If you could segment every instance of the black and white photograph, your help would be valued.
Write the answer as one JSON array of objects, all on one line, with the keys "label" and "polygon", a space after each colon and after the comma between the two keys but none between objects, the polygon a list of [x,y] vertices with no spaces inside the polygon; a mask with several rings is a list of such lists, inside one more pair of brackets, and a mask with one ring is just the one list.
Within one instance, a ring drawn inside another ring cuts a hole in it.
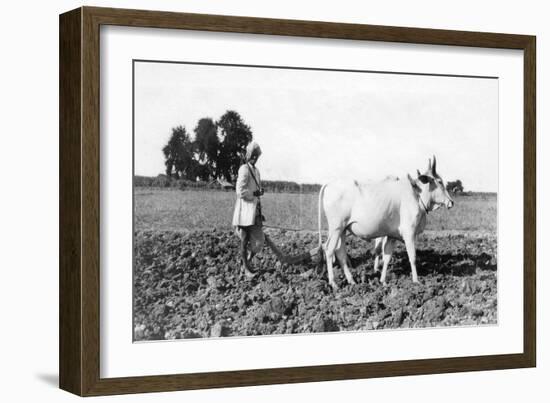
[{"label": "black and white photograph", "polygon": [[133,60],[133,342],[183,339],[308,334],[332,332],[369,332],[433,328],[498,325],[497,204],[499,176],[499,81],[497,77],[440,75],[399,72],[317,69],[280,66],[215,64],[165,60]]}]

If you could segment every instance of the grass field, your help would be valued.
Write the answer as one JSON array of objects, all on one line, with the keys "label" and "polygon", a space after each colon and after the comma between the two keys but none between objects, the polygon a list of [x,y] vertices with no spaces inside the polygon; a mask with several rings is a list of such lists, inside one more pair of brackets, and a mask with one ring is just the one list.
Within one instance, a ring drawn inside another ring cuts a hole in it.
[{"label": "grass field", "polygon": [[[137,230],[165,230],[178,231],[216,228],[229,230],[236,196],[234,192],[195,190],[184,191],[173,189],[136,188],[135,195],[135,220]],[[495,232],[497,219],[497,199],[495,194],[483,194],[485,195],[455,196],[455,206],[452,210],[440,209],[429,215],[426,231],[452,230],[465,231],[484,231]],[[318,194],[311,194],[266,193],[262,200],[263,213],[266,217],[268,225],[309,230],[317,230]]]},{"label": "grass field", "polygon": [[[135,195],[134,340],[149,340],[341,331],[371,331],[390,328],[416,328],[442,326],[477,326],[497,323],[497,195],[457,196],[452,210],[441,209],[428,215],[426,232],[417,238],[417,265],[420,284],[412,283],[408,258],[403,243],[398,243],[390,265],[386,288],[379,283],[379,274],[373,272],[372,242],[347,236],[347,249],[352,265],[352,274],[358,284],[351,286],[346,283],[339,268],[334,272],[341,289],[335,292],[328,286],[325,267],[308,262],[290,266],[279,262],[267,247],[252,260],[258,274],[251,282],[240,277],[239,240],[230,227],[236,193],[219,191],[136,188]],[[268,225],[303,229],[303,231],[265,230],[276,244],[287,254],[307,251],[317,244],[317,194],[297,194],[271,193],[262,198]]]}]

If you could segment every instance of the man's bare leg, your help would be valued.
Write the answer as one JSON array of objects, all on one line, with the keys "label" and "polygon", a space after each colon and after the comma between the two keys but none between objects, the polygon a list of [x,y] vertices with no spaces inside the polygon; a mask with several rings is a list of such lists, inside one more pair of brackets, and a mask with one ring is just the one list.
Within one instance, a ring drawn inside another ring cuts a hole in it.
[{"label": "man's bare leg", "polygon": [[256,275],[250,270],[250,265],[248,257],[249,252],[247,248],[250,238],[250,232],[246,228],[241,227],[239,232],[241,240],[241,271],[247,278],[251,278]]}]

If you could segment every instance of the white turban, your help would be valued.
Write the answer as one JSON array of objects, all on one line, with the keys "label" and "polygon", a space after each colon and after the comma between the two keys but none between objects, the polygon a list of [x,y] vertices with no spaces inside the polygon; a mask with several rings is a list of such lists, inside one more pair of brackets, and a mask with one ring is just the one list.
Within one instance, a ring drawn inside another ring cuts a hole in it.
[{"label": "white turban", "polygon": [[251,157],[255,154],[259,156],[262,152],[260,147],[257,142],[252,141],[247,145],[246,152],[246,162],[250,161]]}]

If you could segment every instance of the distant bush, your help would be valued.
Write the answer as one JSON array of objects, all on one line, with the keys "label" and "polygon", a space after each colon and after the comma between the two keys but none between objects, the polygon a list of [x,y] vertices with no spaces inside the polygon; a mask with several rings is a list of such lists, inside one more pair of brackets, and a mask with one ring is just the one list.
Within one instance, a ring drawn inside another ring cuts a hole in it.
[{"label": "distant bush", "polygon": [[[223,190],[221,186],[218,182],[194,181],[183,179],[179,179],[171,178],[163,174],[161,174],[156,177],[138,176],[134,176],[134,186],[139,187],[174,188],[178,188],[182,190],[191,189]],[[262,181],[262,185],[266,192],[277,193],[315,193],[319,192],[321,185],[315,184],[299,184],[295,182],[287,181],[267,181]]]},{"label": "distant bush", "polygon": [[267,192],[280,193],[315,193],[319,191],[322,185],[314,184],[299,184],[295,182],[285,181],[271,181],[267,180],[262,182],[262,186]]},{"label": "distant bush", "polygon": [[155,178],[152,182],[152,186],[155,187],[169,187],[173,186],[176,181],[164,175],[159,175],[159,176]]},{"label": "distant bush", "polygon": [[446,188],[448,192],[456,193],[459,194],[464,193],[464,187],[461,180],[457,179],[458,180],[447,182]]},{"label": "distant bush", "polygon": [[220,190],[220,187],[221,188],[219,184],[215,182],[198,181],[182,180],[178,180],[179,183],[178,186],[180,190],[195,189],[201,189]]},{"label": "distant bush", "polygon": [[152,183],[155,178],[154,177],[150,177],[134,175],[134,186],[139,187],[152,187]]},{"label": "distant bush", "polygon": [[134,186],[139,187],[158,187],[162,188],[169,187],[179,187],[179,180],[174,179],[162,174],[156,177],[134,176]]},{"label": "distant bush", "polygon": [[496,192],[478,192],[469,191],[465,192],[457,193],[458,196],[476,198],[474,199],[483,200],[492,200],[496,199],[498,195],[497,194]]}]

